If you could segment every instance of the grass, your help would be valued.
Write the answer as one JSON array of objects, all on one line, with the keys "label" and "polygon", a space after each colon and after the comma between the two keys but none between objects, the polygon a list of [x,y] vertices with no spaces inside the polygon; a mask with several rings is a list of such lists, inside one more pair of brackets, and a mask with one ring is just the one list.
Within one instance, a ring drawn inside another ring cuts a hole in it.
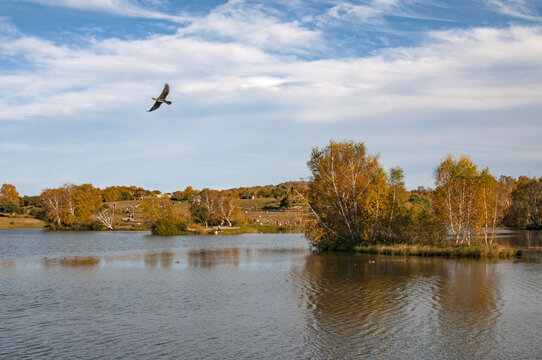
[{"label": "grass", "polygon": [[290,227],[281,225],[263,225],[249,224],[239,228],[240,233],[290,233],[295,231],[294,227]]},{"label": "grass", "polygon": [[406,244],[386,245],[380,245],[358,246],[354,247],[354,251],[362,253],[389,255],[416,256],[460,257],[483,258],[513,258],[521,255],[520,251],[498,244],[489,245],[489,246],[478,244],[469,246],[460,244],[441,243],[434,245],[410,245]]},{"label": "grass", "polygon": [[15,217],[0,217],[0,229],[18,229],[39,228],[45,228],[46,223],[38,219],[27,217],[13,216]]},{"label": "grass", "polygon": [[[220,232],[217,233],[227,235],[234,235],[250,233],[290,233],[295,232],[295,229],[292,227],[273,225],[264,225],[249,224],[241,226],[230,228],[226,227],[222,227]],[[191,234],[204,235],[214,234],[216,232],[216,228],[209,229],[193,224],[190,226]]]},{"label": "grass", "polygon": [[256,199],[240,199],[239,202],[240,207],[244,210],[262,210],[263,208],[270,207],[274,208],[279,207],[280,203],[280,199],[270,198],[258,198]]}]

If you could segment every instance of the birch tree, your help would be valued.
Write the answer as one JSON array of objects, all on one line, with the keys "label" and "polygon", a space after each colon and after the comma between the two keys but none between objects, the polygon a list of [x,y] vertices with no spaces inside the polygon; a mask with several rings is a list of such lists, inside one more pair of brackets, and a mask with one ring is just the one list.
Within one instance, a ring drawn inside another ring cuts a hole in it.
[{"label": "birch tree", "polygon": [[486,245],[491,245],[496,237],[496,231],[498,227],[502,222],[505,212],[509,205],[510,201],[510,188],[495,179],[493,175],[490,174],[488,169],[485,169],[480,175],[479,186],[480,198],[479,196],[480,206],[481,233]]},{"label": "birch tree", "polygon": [[65,213],[66,204],[65,193],[60,189],[46,189],[41,192],[40,198],[43,204],[45,211],[46,218],[52,223],[56,224],[57,228],[58,227],[62,226],[62,220]]},{"label": "birch tree", "polygon": [[115,202],[112,209],[107,206],[102,206],[99,210],[94,213],[95,218],[104,226],[108,229],[110,230],[114,230],[113,226],[115,217],[116,206]]},{"label": "birch tree", "polygon": [[64,226],[76,226],[89,221],[93,213],[97,211],[101,205],[102,199],[100,190],[95,188],[90,184],[77,185],[71,184],[66,184],[59,188],[42,190],[40,197],[45,209],[47,219],[52,223],[59,227]]},{"label": "birch tree", "polygon": [[239,217],[240,213],[240,209],[236,203],[236,199],[232,196],[225,193],[220,193],[216,199],[216,203],[217,211],[222,221],[226,221],[231,228],[232,222],[235,217]]},{"label": "birch tree", "polygon": [[402,203],[406,201],[408,197],[405,187],[403,170],[400,167],[390,168],[389,174],[388,187],[389,187],[388,198],[388,205],[387,228],[387,237],[390,238],[392,237],[392,227],[395,220],[400,210]]},{"label": "birch tree", "polygon": [[466,242],[470,244],[473,235],[473,231],[475,223],[474,219],[476,182],[479,174],[476,166],[468,156],[461,156],[457,161],[449,154],[441,163],[435,171],[435,205],[440,216],[447,224],[456,242],[461,243]]},{"label": "birch tree", "polygon": [[356,244],[375,242],[382,225],[387,205],[386,199],[388,195],[387,176],[380,165],[377,155],[368,154],[364,143],[344,142],[332,142],[324,149],[314,148],[308,166],[312,174],[308,188],[307,203],[312,215],[310,220],[307,224],[305,234],[316,247],[350,247]]},{"label": "birch tree", "polygon": [[468,156],[461,156],[457,161],[449,154],[435,171],[435,180],[436,187],[434,195],[434,202],[439,216],[447,225],[456,243],[465,243],[469,244],[483,240],[486,245],[492,244],[496,234],[496,229],[501,223],[506,205],[508,201],[508,193],[490,173],[487,168],[480,172]]}]

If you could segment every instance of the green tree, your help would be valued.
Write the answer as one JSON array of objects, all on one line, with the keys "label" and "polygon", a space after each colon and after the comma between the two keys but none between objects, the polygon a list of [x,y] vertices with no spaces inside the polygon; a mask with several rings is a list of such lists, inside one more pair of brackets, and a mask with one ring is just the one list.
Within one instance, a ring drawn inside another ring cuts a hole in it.
[{"label": "green tree", "polygon": [[193,218],[194,222],[201,224],[206,224],[210,222],[211,218],[209,214],[208,209],[204,206],[193,206],[191,210],[191,214]]},{"label": "green tree", "polygon": [[279,186],[278,186],[271,189],[270,194],[271,196],[277,199],[280,198],[282,198],[287,195],[287,191],[283,188]]},{"label": "green tree", "polygon": [[423,194],[415,193],[411,193],[407,201],[402,204],[399,208],[392,224],[393,243],[422,244],[433,244],[438,242],[445,237],[446,228],[436,215],[429,197]]},{"label": "green tree", "polygon": [[20,215],[25,213],[24,209],[18,206],[11,202],[3,204],[0,204],[0,213],[11,214],[16,214]]},{"label": "green tree", "polygon": [[134,199],[130,191],[122,190],[121,189],[120,198],[119,200],[124,201],[128,200],[132,200]]},{"label": "green tree", "polygon": [[20,198],[20,206],[28,206],[41,207],[40,198],[39,196],[29,196],[25,195]]}]

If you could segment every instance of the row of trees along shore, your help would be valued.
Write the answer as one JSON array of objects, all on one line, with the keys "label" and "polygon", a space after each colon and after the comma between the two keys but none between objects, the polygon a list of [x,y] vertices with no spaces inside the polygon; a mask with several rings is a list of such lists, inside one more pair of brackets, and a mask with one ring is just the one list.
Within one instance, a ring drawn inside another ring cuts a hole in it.
[{"label": "row of trees along shore", "polygon": [[[189,186],[182,191],[165,194],[132,186],[115,186],[99,189],[90,184],[66,184],[58,188],[44,189],[39,197],[20,196],[13,185],[4,183],[0,189],[0,214],[22,214],[26,205],[33,208],[31,215],[48,221],[52,229],[114,229],[117,201],[137,200],[146,216],[147,224],[155,233],[169,235],[187,232],[195,224],[213,225],[222,224],[232,226],[248,220],[241,214],[240,199],[273,198],[280,201],[280,210],[295,212],[303,219],[301,229],[316,249],[348,249],[381,245],[434,245],[446,242],[468,246],[493,245],[497,228],[503,226],[542,229],[542,178],[520,177],[516,179],[502,175],[498,180],[486,169],[479,170],[468,156],[453,157],[449,155],[434,169],[435,190],[420,188],[410,191],[405,190],[403,170],[398,167],[385,171],[379,161],[379,156],[368,153],[364,143],[331,141],[327,147],[313,149],[308,165],[311,175],[309,181],[284,183],[277,186],[247,187],[219,191],[210,189],[196,190]],[[180,211],[176,203],[186,203],[185,211]]]}]

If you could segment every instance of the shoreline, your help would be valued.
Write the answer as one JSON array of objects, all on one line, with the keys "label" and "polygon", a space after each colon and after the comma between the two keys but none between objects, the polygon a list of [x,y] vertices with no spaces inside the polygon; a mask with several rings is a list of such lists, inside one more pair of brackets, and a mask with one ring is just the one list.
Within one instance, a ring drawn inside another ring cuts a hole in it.
[{"label": "shoreline", "polygon": [[411,244],[378,245],[358,246],[353,247],[353,252],[358,253],[398,256],[445,257],[450,258],[475,258],[498,259],[508,259],[517,258],[521,256],[523,250],[515,249],[495,243],[491,245],[479,244],[468,245],[464,244],[458,244],[442,243],[433,245]]},{"label": "shoreline", "polygon": [[[369,254],[393,256],[410,256],[456,258],[503,259],[514,259],[522,256],[523,249],[512,248],[496,243],[487,246],[483,244],[475,244],[471,245],[450,243],[445,242],[437,244],[397,244],[357,245],[350,249],[322,250],[331,252],[342,251]],[[190,228],[178,236],[193,235],[229,235],[252,234],[271,234],[302,233],[291,227],[275,225],[250,225],[246,226],[220,227],[198,228]],[[71,231],[75,232],[88,231],[98,231],[90,229],[60,229],[50,230],[46,223],[38,219],[23,217],[0,217],[0,230],[40,229],[54,231]],[[151,232],[151,229],[117,229],[105,231],[147,231]]]}]

